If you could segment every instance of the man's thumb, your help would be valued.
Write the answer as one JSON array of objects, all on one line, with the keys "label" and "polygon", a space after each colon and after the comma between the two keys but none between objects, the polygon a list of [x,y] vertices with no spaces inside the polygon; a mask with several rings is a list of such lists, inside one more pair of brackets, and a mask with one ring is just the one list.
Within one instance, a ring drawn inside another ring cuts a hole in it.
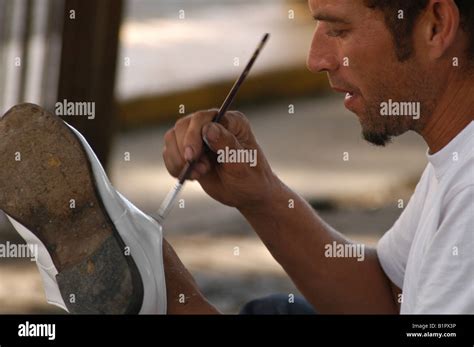
[{"label": "man's thumb", "polygon": [[234,135],[226,129],[220,124],[216,123],[210,123],[203,127],[202,136],[204,141],[213,152],[216,152],[221,149],[225,149],[225,147],[232,149],[240,149],[241,147]]}]

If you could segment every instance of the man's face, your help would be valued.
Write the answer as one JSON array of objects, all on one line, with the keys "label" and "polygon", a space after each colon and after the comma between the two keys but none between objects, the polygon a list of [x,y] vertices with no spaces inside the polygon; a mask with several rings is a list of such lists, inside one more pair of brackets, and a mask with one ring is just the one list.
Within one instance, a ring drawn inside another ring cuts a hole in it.
[{"label": "man's face", "polygon": [[[391,33],[386,25],[381,11],[370,9],[364,5],[363,0],[309,0],[309,7],[317,22],[307,62],[308,68],[313,72],[326,71],[332,88],[346,94],[344,105],[357,115],[360,121],[364,138],[375,145],[385,145],[394,136],[400,135],[409,130],[419,130],[434,109],[435,83],[432,73],[423,59],[415,54],[408,60],[401,62],[397,59],[394,42]],[[393,102],[419,102],[421,117],[411,116],[381,115],[381,103],[389,103],[389,99]]]}]

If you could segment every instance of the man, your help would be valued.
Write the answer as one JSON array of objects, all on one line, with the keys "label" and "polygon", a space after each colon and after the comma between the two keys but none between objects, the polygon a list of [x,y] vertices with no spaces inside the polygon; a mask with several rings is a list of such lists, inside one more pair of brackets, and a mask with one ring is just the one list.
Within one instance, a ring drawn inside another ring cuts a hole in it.
[{"label": "man", "polygon": [[[428,164],[409,203],[396,223],[380,241],[376,249],[366,249],[362,257],[327,257],[327,245],[338,245],[350,250],[357,246],[324,222],[309,205],[276,177],[257,142],[244,115],[239,112],[228,112],[220,124],[211,123],[215,110],[197,112],[181,119],[165,135],[164,161],[170,173],[177,177],[186,161],[198,161],[191,178],[197,180],[207,194],[223,204],[237,208],[247,220],[308,301],[289,304],[277,296],[246,305],[243,313],[312,313],[312,305],[318,313],[474,313],[474,229],[474,160],[472,150],[474,143],[474,5],[471,0],[309,0],[309,7],[317,23],[308,59],[308,68],[314,72],[326,72],[333,89],[346,93],[345,104],[359,118],[364,139],[382,147],[393,137],[411,130],[422,136],[428,146]],[[43,263],[38,262],[49,300],[72,312],[161,313],[219,313],[205,298],[170,246],[162,240],[161,227],[113,189],[93,152],[80,134],[34,106],[22,105],[9,111],[0,122],[2,171],[0,205],[26,241],[43,243]],[[224,150],[256,150],[258,159],[256,166],[216,159],[215,153]],[[72,212],[64,207],[65,196],[78,195],[83,198],[80,212]],[[25,165],[7,161],[20,145],[24,145]],[[35,181],[55,183],[37,191],[33,200],[24,187],[28,184],[39,189]],[[70,224],[72,236],[59,229]],[[122,244],[128,252],[133,259],[123,258]],[[203,154],[204,141],[212,152]],[[101,232],[90,234],[89,228],[98,228]]]},{"label": "man", "polygon": [[[329,244],[351,244],[348,240],[320,219],[306,202],[282,183],[273,173],[254,137],[246,119],[240,112],[228,112],[222,124],[210,124],[215,110],[199,112],[178,120],[165,136],[164,160],[169,171],[174,176],[178,175],[186,160],[200,160],[191,177],[197,180],[208,195],[222,203],[237,208],[248,221],[309,302],[321,313],[474,313],[474,161],[473,157],[474,131],[474,4],[470,1],[439,0],[397,1],[371,0],[309,0],[309,7],[317,23],[307,63],[312,72],[326,72],[332,88],[345,94],[345,106],[359,117],[364,138],[373,144],[383,146],[393,137],[411,130],[422,136],[429,148],[427,155],[429,162],[411,200],[399,219],[380,241],[376,249],[367,249],[363,262],[352,257],[336,258],[325,257],[325,246]],[[217,163],[208,155],[201,156],[203,148],[202,138],[214,152],[227,147],[234,149],[257,149],[258,165],[254,169],[247,164]],[[399,103],[418,105],[420,112],[388,112],[382,108]],[[289,198],[295,201],[295,209],[288,209]]]}]

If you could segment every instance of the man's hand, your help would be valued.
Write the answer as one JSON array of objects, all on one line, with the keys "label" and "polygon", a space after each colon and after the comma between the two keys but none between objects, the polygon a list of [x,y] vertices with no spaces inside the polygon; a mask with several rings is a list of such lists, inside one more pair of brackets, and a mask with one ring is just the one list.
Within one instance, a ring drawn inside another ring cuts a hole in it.
[{"label": "man's hand", "polygon": [[[164,135],[165,143],[163,154],[165,165],[172,176],[178,177],[186,161],[197,161],[190,179],[197,179],[207,194],[216,200],[226,205],[234,207],[248,207],[264,203],[271,195],[275,179],[270,167],[256,141],[246,117],[238,111],[231,111],[226,113],[219,123],[212,123],[213,117],[217,114],[217,110],[209,110],[194,113],[178,120],[173,128]],[[226,148],[240,150],[257,150],[257,165],[253,168],[247,163],[218,163],[216,154],[221,150]],[[212,151],[205,152],[204,140]]]}]

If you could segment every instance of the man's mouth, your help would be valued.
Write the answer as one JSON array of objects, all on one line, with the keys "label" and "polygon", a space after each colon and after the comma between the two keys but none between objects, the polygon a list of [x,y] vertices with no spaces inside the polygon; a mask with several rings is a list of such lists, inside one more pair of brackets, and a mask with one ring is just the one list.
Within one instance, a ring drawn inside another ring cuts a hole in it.
[{"label": "man's mouth", "polygon": [[347,92],[345,97],[344,104],[346,108],[356,114],[358,114],[357,111],[359,109],[358,106],[360,102],[361,97],[360,94],[352,92]]},{"label": "man's mouth", "polygon": [[350,95],[348,96],[352,96],[356,93],[353,90],[345,89],[337,87],[332,87],[333,90],[337,92],[344,93],[347,95],[345,96]]},{"label": "man's mouth", "polygon": [[352,92],[346,92],[345,99],[346,99],[350,98],[354,96],[354,93]]},{"label": "man's mouth", "polygon": [[356,92],[352,90],[349,90],[336,87],[331,88],[337,92],[345,93],[345,97],[344,104],[346,108],[355,113],[355,109],[357,101],[360,99],[360,95]]}]

